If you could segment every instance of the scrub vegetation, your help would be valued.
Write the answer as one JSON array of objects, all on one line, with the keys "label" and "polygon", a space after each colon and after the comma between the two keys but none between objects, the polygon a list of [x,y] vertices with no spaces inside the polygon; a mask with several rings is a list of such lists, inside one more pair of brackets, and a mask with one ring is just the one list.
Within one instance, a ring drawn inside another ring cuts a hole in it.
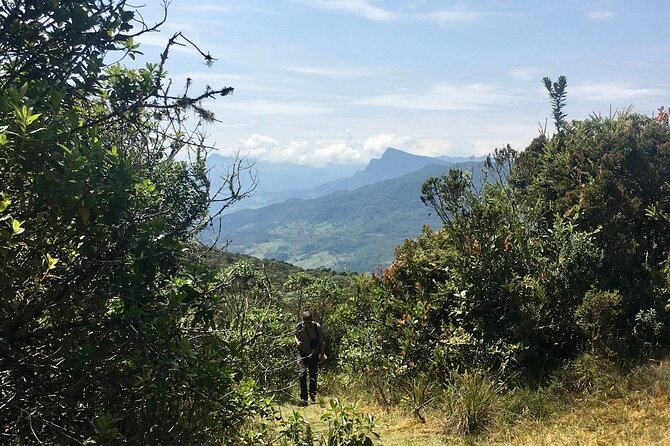
[{"label": "scrub vegetation", "polygon": [[[169,54],[174,45],[191,45],[210,64],[215,59],[178,32],[157,61],[135,70],[111,61],[141,56],[134,38],[161,25],[146,24],[125,0],[7,1],[0,9],[0,130],[0,442],[4,444],[187,444],[262,445],[483,444],[663,444],[669,437],[670,366],[666,359],[670,342],[670,129],[664,108],[654,118],[625,111],[568,122],[566,111],[567,79],[546,80],[557,132],[539,135],[521,152],[506,146],[492,152],[476,182],[469,171],[453,170],[428,180],[418,192],[442,223],[397,247],[392,265],[374,275],[338,274],[325,269],[305,271],[284,263],[234,257],[202,244],[198,235],[217,220],[208,209],[224,209],[250,192],[239,188],[240,165],[236,163],[215,191],[205,166],[209,147],[201,133],[203,123],[214,119],[205,102],[232,93],[231,86],[194,92],[188,83],[179,89],[167,77]],[[293,331],[298,315],[306,308],[323,325],[328,360],[320,374],[319,404],[300,410],[294,404],[296,375]]]}]

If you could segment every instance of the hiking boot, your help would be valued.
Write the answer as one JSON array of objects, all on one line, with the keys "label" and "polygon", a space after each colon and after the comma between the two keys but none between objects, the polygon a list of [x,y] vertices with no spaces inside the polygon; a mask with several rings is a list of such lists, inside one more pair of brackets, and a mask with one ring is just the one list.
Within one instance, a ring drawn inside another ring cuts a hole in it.
[{"label": "hiking boot", "polygon": [[308,401],[304,400],[301,400],[298,405],[301,407],[305,407],[308,406]]},{"label": "hiking boot", "polygon": [[316,403],[316,399],[315,395],[310,395],[310,399],[312,403]]}]

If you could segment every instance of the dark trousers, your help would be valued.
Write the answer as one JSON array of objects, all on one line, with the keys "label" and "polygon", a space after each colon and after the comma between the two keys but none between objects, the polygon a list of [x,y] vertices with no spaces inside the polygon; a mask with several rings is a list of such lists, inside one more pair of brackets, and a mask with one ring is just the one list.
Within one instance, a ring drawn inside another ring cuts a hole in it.
[{"label": "dark trousers", "polygon": [[308,395],[307,375],[309,374],[309,395],[313,398],[315,398],[317,390],[317,378],[318,362],[319,356],[317,352],[314,353],[310,356],[298,351],[298,362],[300,385],[300,397],[302,401],[307,401]]}]

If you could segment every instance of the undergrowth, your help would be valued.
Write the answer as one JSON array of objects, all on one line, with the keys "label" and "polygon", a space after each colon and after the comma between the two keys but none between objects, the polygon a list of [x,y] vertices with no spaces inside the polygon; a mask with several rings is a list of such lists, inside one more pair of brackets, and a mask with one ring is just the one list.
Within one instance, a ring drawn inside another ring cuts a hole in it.
[{"label": "undergrowth", "polygon": [[[514,386],[480,370],[451,375],[444,383],[432,383],[425,397],[418,398],[410,393],[426,387],[425,383],[416,386],[400,385],[390,387],[398,404],[390,405],[382,404],[352,377],[339,375],[323,376],[329,393],[335,391],[351,400],[359,400],[367,412],[374,413],[378,430],[384,445],[408,445],[469,444],[478,445],[611,444],[615,445],[634,444],[644,445],[663,444],[670,437],[670,361],[657,361],[622,371],[611,362],[585,353],[554,374],[552,381],[543,387]],[[329,407],[310,406],[306,411],[305,423],[315,425],[323,422],[320,414]],[[421,417],[416,414],[416,400],[430,400],[422,409]],[[319,444],[295,442],[289,445]],[[376,443],[376,436],[368,436]]]}]

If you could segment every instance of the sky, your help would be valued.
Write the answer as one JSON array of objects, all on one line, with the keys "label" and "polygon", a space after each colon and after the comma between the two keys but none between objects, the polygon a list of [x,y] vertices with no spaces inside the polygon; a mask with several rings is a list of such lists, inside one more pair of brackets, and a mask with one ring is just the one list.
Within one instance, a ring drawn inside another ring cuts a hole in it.
[{"label": "sky", "polygon": [[[195,50],[187,46],[173,48],[167,68],[175,86],[183,85],[189,77],[196,88],[232,86],[235,94],[204,104],[214,112],[218,121],[208,126],[209,142],[216,145],[222,155],[238,153],[268,161],[318,166],[331,164],[364,165],[390,146],[417,154],[462,156],[483,155],[507,143],[522,151],[544,126],[552,131],[551,106],[541,78],[565,75],[568,79],[566,111],[569,119],[583,119],[594,113],[606,115],[632,106],[634,111],[650,115],[661,105],[670,106],[670,1],[568,0],[482,0],[474,1],[418,0],[173,0],[168,9],[168,19],[159,32],[139,37],[145,61],[155,61],[172,34],[179,31],[218,60],[209,68]],[[149,23],[159,18],[161,1],[147,0],[140,12]]]}]

